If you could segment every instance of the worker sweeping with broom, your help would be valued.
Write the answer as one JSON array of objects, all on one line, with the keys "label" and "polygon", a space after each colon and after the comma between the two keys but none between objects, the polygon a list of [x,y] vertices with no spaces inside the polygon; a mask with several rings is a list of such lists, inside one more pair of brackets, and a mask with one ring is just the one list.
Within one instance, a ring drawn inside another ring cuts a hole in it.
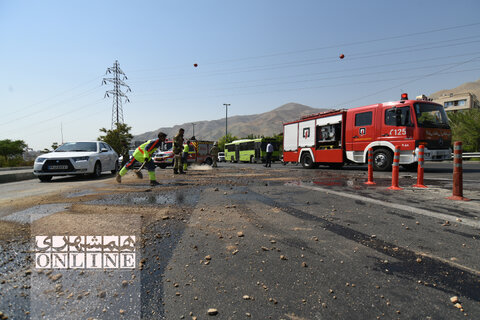
[{"label": "worker sweeping with broom", "polygon": [[139,162],[143,164],[141,166],[138,170],[134,170],[138,178],[142,179],[143,175],[140,170],[145,166],[147,168],[150,180],[150,184],[152,187],[160,184],[156,181],[155,170],[155,165],[152,159],[152,156],[156,149],[162,145],[166,138],[166,134],[162,132],[158,132],[158,139],[148,141],[139,146],[134,152],[132,156],[128,162],[119,172],[116,177],[116,181],[121,184],[121,177],[125,175],[128,171],[134,167],[135,162]]}]

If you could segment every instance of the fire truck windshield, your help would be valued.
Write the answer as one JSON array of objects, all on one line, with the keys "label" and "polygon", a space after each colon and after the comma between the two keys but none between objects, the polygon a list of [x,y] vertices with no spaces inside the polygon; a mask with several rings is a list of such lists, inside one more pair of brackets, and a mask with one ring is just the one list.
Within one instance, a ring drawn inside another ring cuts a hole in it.
[{"label": "fire truck windshield", "polygon": [[418,127],[433,128],[450,128],[448,122],[448,118],[442,106],[433,104],[423,103],[415,103],[414,106],[417,122]]}]

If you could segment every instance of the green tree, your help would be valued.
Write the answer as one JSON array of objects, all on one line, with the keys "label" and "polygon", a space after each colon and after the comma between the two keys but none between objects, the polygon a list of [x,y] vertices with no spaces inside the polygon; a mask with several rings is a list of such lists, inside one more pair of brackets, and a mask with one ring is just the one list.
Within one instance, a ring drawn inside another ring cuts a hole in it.
[{"label": "green tree", "polygon": [[241,139],[254,139],[259,138],[261,137],[253,134],[250,134],[245,137]]},{"label": "green tree", "polygon": [[468,109],[470,110],[453,113],[454,112],[449,112],[448,114],[450,125],[452,129],[452,142],[457,141],[463,141],[463,150],[467,152],[475,152],[480,151],[480,109]]},{"label": "green tree", "polygon": [[14,167],[15,166],[28,165],[30,164],[22,159],[22,155],[26,150],[28,146],[23,140],[16,140],[14,141],[7,139],[3,140],[0,140],[0,156],[3,156],[0,159],[0,166]]},{"label": "green tree", "polygon": [[22,140],[17,140],[13,141],[8,139],[4,140],[0,140],[0,155],[4,157],[6,161],[9,157],[13,157],[22,155],[26,148],[28,147],[26,143]]},{"label": "green tree", "polygon": [[52,150],[52,151],[56,150],[59,146],[57,142],[53,142],[51,146]]},{"label": "green tree", "polygon": [[235,140],[239,140],[238,139],[236,136],[232,136],[229,132],[227,135],[219,139],[218,143],[218,147],[220,151],[223,151],[225,147],[225,144],[229,143]]},{"label": "green tree", "polygon": [[116,128],[112,130],[103,128],[100,129],[100,131],[106,134],[97,138],[99,141],[103,141],[109,144],[119,155],[128,154],[128,150],[130,143],[134,136],[130,133],[131,127],[126,124],[119,123]]}]

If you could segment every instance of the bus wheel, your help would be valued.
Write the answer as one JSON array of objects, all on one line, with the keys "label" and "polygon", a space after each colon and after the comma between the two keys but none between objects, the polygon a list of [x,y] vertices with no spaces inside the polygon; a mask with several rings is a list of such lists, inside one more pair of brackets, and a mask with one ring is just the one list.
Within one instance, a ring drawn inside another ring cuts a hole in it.
[{"label": "bus wheel", "polygon": [[303,167],[307,169],[311,169],[315,167],[314,164],[313,160],[310,154],[308,153],[304,153],[301,159],[301,163]]},{"label": "bus wheel", "polygon": [[373,169],[376,171],[390,171],[392,166],[392,160],[393,160],[391,151],[388,150],[383,148],[379,148],[381,149],[376,149],[373,153]]}]

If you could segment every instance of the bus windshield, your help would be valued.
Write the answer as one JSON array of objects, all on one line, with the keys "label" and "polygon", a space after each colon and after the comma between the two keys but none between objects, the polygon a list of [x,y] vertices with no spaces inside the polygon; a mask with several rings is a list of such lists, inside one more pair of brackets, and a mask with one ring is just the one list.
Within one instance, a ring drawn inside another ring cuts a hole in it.
[{"label": "bus windshield", "polygon": [[418,127],[433,128],[450,128],[448,122],[448,118],[443,107],[439,105],[423,103],[415,103],[414,106],[417,122]]}]

